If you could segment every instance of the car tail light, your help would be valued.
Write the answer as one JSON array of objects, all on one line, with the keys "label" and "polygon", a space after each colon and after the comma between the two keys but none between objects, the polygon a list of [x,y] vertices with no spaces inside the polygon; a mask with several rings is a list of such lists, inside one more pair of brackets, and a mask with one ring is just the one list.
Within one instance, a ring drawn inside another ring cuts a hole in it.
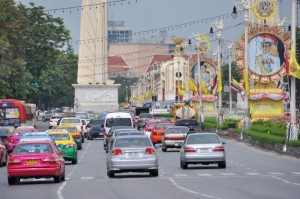
[{"label": "car tail light", "polygon": [[7,137],[6,141],[7,139],[7,142],[9,142],[13,143],[14,141],[11,137]]},{"label": "car tail light", "polygon": [[155,150],[152,148],[146,148],[145,153],[147,154],[151,154],[155,153]]},{"label": "car tail light", "polygon": [[192,147],[184,147],[184,152],[196,152],[196,149]]},{"label": "car tail light", "polygon": [[73,136],[73,138],[79,139],[80,137],[80,135],[78,134],[76,134],[71,136]]},{"label": "car tail light", "polygon": [[81,126],[81,130],[83,130],[83,126]]},{"label": "car tail light", "polygon": [[213,151],[216,152],[220,152],[224,151],[224,146],[218,146],[216,147],[215,147]]},{"label": "car tail light", "polygon": [[117,148],[113,150],[112,153],[114,155],[121,155],[122,154],[122,150],[119,148]]},{"label": "car tail light", "polygon": [[52,157],[48,157],[43,160],[44,163],[48,163],[51,164],[56,163],[59,161],[57,159],[51,156]]},{"label": "car tail light", "polygon": [[11,165],[16,165],[21,164],[21,160],[12,158],[9,158],[8,164]]},{"label": "car tail light", "polygon": [[152,135],[157,135],[157,132],[152,132]]},{"label": "car tail light", "polygon": [[68,144],[67,143],[66,148],[74,148],[74,144]]}]

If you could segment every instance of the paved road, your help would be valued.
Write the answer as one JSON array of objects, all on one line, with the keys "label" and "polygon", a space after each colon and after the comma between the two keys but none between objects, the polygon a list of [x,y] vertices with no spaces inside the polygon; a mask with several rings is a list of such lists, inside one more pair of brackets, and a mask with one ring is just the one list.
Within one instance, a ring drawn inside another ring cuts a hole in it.
[{"label": "paved road", "polygon": [[264,199],[293,199],[300,198],[300,160],[291,157],[283,156],[270,152],[266,152],[252,147],[234,140],[223,140],[226,142],[227,160],[227,169],[220,169],[215,166],[203,166],[195,165],[186,170],[180,169],[179,160],[179,154],[178,150],[171,150],[165,153],[158,149],[160,167],[159,172],[159,177],[151,177],[147,174],[139,173],[132,173],[116,174],[116,177],[111,179],[106,176],[105,153],[103,149],[103,145],[102,140],[97,139],[92,141],[86,141],[83,146],[83,150],[79,151],[79,161],[77,165],[68,164],[66,170],[66,181],[57,185],[50,180],[45,179],[35,180],[22,180],[20,185],[8,186],[7,181],[6,167],[0,168],[0,199],[17,199],[21,198],[44,199],[80,199],[84,198],[125,199],[151,199],[155,198],[164,199],[197,199],[201,198],[206,199],[251,199],[255,198]]}]

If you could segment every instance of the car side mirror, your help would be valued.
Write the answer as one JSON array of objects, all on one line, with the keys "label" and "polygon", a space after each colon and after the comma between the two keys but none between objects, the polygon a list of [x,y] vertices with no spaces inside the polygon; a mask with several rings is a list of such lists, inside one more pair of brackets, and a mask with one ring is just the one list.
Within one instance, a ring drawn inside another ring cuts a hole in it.
[{"label": "car side mirror", "polygon": [[102,124],[101,127],[104,128],[104,124]]},{"label": "car side mirror", "polygon": [[154,147],[155,149],[159,149],[160,148],[158,144],[155,144]]},{"label": "car side mirror", "polygon": [[225,145],[226,143],[222,141],[222,144]]},{"label": "car side mirror", "polygon": [[58,152],[58,155],[62,156],[64,154],[62,152]]}]

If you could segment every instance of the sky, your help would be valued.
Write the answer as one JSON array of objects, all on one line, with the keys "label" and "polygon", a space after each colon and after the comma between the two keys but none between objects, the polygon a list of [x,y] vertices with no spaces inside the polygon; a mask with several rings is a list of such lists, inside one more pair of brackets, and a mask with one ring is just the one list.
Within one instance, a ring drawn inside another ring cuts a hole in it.
[{"label": "sky", "polygon": [[[142,37],[148,38],[159,33],[156,32],[152,33],[154,29],[168,29],[168,36],[182,37],[188,39],[194,34],[209,33],[210,27],[214,25],[215,20],[219,15],[223,21],[224,27],[220,37],[226,42],[233,42],[237,40],[243,32],[244,26],[244,14],[240,14],[235,20],[230,15],[235,4],[238,0],[234,1],[230,0],[123,0],[108,0],[110,3],[108,7],[108,20],[125,21],[125,26],[133,31],[133,42],[137,42]],[[79,45],[77,41],[80,39],[80,8],[77,10],[80,5],[81,7],[82,0],[15,0],[26,5],[30,2],[34,2],[36,6],[43,6],[51,14],[55,17],[60,17],[64,19],[65,25],[70,31],[72,39],[73,48],[78,52]],[[287,19],[287,25],[290,24],[291,0],[277,0],[283,2],[279,10],[282,17]],[[215,36],[210,39],[212,47],[216,46],[216,39]]]}]

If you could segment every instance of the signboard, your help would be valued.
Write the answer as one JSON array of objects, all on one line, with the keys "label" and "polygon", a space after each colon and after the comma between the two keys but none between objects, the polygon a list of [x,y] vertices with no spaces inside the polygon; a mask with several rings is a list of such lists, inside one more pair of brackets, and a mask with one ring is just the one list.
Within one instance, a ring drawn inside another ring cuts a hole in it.
[{"label": "signboard", "polygon": [[274,16],[274,15],[277,11],[277,0],[275,3],[275,0],[256,0],[254,4],[253,9],[254,12],[256,17],[260,19],[265,20],[270,18]]},{"label": "signboard", "polygon": [[253,119],[258,118],[269,118],[278,116],[280,117],[284,115],[284,111],[283,102],[282,100],[278,100],[278,101],[268,99],[265,99],[261,100],[257,100],[253,101],[251,100],[249,101],[250,113]]}]

